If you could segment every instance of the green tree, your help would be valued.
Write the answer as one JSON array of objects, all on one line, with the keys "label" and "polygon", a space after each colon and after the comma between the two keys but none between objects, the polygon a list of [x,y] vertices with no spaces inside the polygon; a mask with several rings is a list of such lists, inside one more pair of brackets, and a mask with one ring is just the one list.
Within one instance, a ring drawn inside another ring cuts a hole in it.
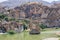
[{"label": "green tree", "polygon": [[28,25],[30,21],[28,20],[23,20],[22,22],[24,26],[24,30],[28,28]]}]

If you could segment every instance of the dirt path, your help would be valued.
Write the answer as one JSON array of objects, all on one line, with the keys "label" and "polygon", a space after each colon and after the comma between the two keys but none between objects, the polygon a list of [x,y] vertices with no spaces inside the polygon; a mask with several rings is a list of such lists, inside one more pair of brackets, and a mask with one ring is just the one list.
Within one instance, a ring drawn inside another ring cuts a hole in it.
[{"label": "dirt path", "polygon": [[42,39],[45,40],[59,40],[59,38],[45,38],[47,39]]}]

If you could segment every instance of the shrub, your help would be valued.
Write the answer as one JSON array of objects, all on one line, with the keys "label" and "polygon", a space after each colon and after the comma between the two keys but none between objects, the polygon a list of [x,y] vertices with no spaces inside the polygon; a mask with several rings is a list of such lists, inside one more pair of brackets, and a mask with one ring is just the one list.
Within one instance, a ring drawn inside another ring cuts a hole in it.
[{"label": "shrub", "polygon": [[27,26],[24,24],[23,23],[24,29],[25,30],[27,30]]},{"label": "shrub", "polygon": [[15,21],[15,18],[10,18],[12,19],[8,19],[11,21]]},{"label": "shrub", "polygon": [[15,34],[15,31],[11,30],[7,32],[7,33],[11,35]]},{"label": "shrub", "polygon": [[6,16],[5,20],[8,21],[8,18]]},{"label": "shrub", "polygon": [[58,27],[55,28],[58,29]]},{"label": "shrub", "polygon": [[25,20],[22,21],[24,28],[24,30],[27,30],[28,26],[28,23],[31,21]]},{"label": "shrub", "polygon": [[47,25],[42,24],[38,26],[41,26],[39,27],[43,29],[47,28]]},{"label": "shrub", "polygon": [[16,22],[19,22],[19,20],[16,20]]},{"label": "shrub", "polygon": [[4,19],[6,16],[7,15],[1,14],[0,15],[0,19]]},{"label": "shrub", "polygon": [[23,21],[27,24],[31,21],[26,20]]}]

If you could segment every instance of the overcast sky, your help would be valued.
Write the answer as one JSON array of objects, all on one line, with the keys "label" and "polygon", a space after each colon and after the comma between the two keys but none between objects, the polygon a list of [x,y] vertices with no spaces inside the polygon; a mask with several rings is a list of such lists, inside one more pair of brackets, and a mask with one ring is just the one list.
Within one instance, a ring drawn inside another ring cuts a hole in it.
[{"label": "overcast sky", "polygon": [[[59,1],[57,0],[43,0],[49,2],[55,1]],[[0,0],[0,2],[6,1],[8,0]]]},{"label": "overcast sky", "polygon": [[0,2],[6,1],[8,0],[0,0]]},{"label": "overcast sky", "polygon": [[53,1],[59,1],[57,0],[43,0],[51,3]]}]

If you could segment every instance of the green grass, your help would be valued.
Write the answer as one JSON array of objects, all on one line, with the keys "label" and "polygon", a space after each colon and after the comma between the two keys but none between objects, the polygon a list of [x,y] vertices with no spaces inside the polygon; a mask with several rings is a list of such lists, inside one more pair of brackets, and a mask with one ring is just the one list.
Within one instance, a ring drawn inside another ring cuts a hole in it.
[{"label": "green grass", "polygon": [[56,29],[57,28],[46,28],[41,31],[59,31],[60,29],[60,28]]},{"label": "green grass", "polygon": [[[24,32],[17,34],[12,35],[6,34],[0,34],[0,40],[41,40],[45,38],[54,37],[58,37],[56,34],[52,33],[42,33],[38,35],[30,35],[29,32],[25,31]],[[60,29],[60,28],[58,29],[54,30],[56,29],[45,29],[44,28],[45,32],[50,31],[55,31]],[[43,32],[44,32],[44,31],[43,30]]]},{"label": "green grass", "polygon": [[24,32],[23,34],[19,34],[11,35],[8,34],[0,35],[0,40],[41,40],[45,38],[54,37],[58,37],[54,34],[45,34],[45,33],[37,35],[30,35],[29,32]]},{"label": "green grass", "polygon": [[24,38],[23,33],[21,33],[19,34],[10,35],[8,34],[4,34],[0,35],[0,40],[25,40],[23,38],[23,36]]},{"label": "green grass", "polygon": [[37,35],[30,35],[29,32],[26,32],[24,33],[25,37],[24,35],[25,39],[26,40],[41,40],[45,38],[53,37],[57,37],[58,36],[52,33],[51,33],[47,34],[49,33],[44,33]]}]

